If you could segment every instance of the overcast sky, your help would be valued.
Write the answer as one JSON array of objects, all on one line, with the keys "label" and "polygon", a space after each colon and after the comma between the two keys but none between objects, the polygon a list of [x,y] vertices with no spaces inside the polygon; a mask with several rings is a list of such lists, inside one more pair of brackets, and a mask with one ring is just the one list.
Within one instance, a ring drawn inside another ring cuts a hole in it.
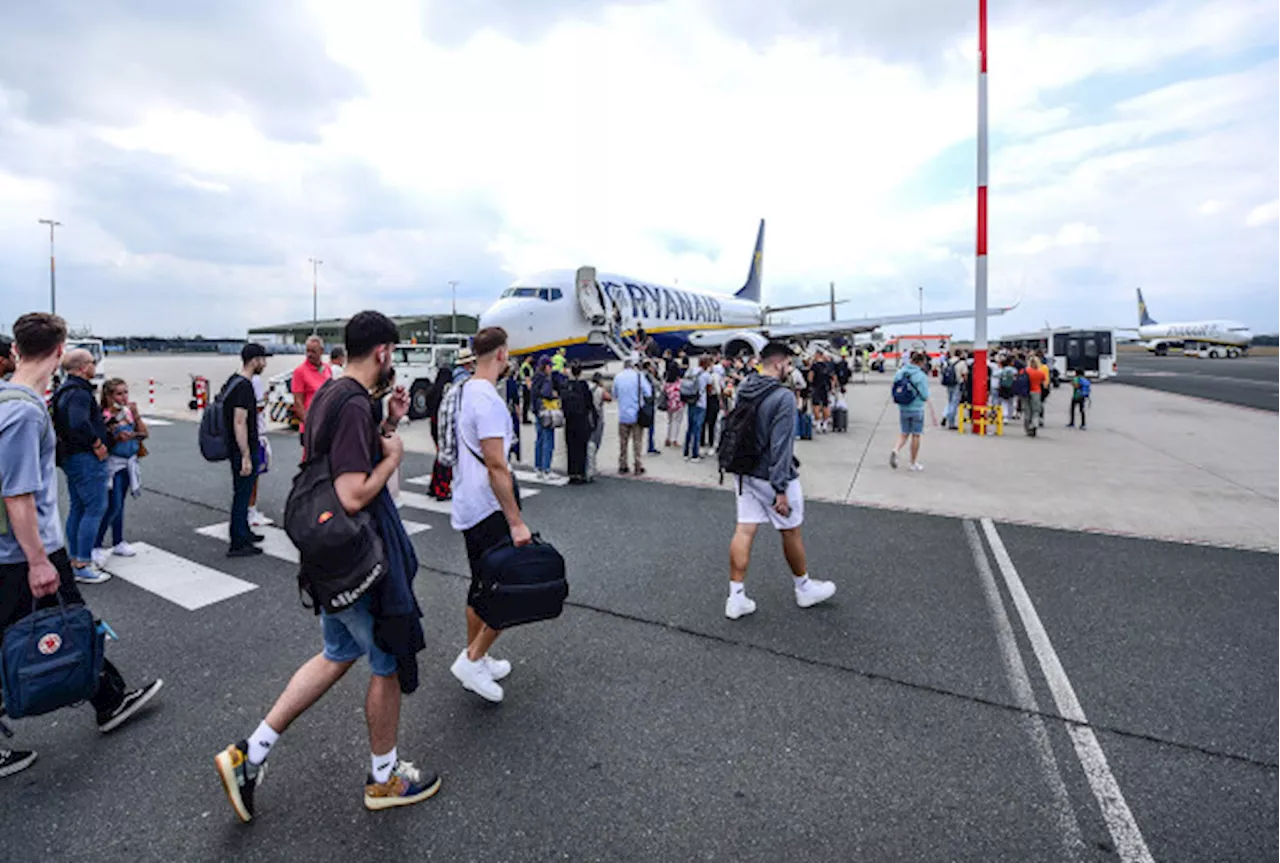
[{"label": "overcast sky", "polygon": [[[48,305],[48,233],[38,218],[58,218],[58,312],[100,334],[243,335],[247,326],[311,318],[311,257],[320,257],[320,316],[341,316],[371,306],[394,314],[448,311],[450,279],[456,280],[460,310],[478,312],[522,272],[587,264],[663,283],[732,291],[744,281],[758,219],[766,217],[765,299],[778,304],[825,298],[832,280],[848,315],[913,312],[922,285],[927,309],[973,305],[977,4],[943,0],[680,0],[607,4],[590,0],[364,0],[226,0],[170,4],[144,0],[49,0],[0,5],[0,322]],[[1276,0],[990,0],[991,300],[1023,304],[992,324],[992,335],[1044,325],[1135,325],[1134,286],[1141,286],[1155,318],[1235,317],[1264,332],[1278,329],[1278,27]],[[971,335],[971,323],[951,322],[943,330]]]}]

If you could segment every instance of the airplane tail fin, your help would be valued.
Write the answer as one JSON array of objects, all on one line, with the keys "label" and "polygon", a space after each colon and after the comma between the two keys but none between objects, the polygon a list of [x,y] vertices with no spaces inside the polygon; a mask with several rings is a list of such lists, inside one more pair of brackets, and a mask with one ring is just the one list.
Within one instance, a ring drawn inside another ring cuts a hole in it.
[{"label": "airplane tail fin", "polygon": [[1141,288],[1137,288],[1137,297],[1139,317],[1139,322],[1140,326],[1156,325],[1157,321],[1150,317],[1145,301],[1142,294]]},{"label": "airplane tail fin", "polygon": [[759,227],[752,260],[747,279],[744,286],[734,295],[739,298],[756,302],[761,302],[762,258],[764,242],[765,220],[761,219]]}]

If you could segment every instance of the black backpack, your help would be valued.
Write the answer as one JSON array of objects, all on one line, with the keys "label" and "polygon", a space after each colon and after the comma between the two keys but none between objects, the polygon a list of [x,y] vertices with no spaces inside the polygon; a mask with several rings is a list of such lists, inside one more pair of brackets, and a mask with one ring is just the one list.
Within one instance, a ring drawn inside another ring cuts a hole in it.
[{"label": "black backpack", "polygon": [[725,420],[717,451],[721,484],[725,473],[745,475],[755,469],[762,457],[756,432],[759,406],[781,383],[775,382],[753,399],[740,398]]},{"label": "black backpack", "polygon": [[560,615],[569,592],[564,559],[554,547],[535,534],[531,544],[517,548],[509,539],[486,551],[480,558],[478,587],[470,602],[476,613],[487,625],[495,629],[506,629],[514,626],[553,619]]},{"label": "black backpack", "polygon": [[330,382],[320,390],[334,389],[323,408],[326,412],[315,430],[308,426],[307,458],[295,475],[284,513],[284,529],[300,554],[298,581],[300,590],[310,596],[315,610],[336,613],[348,608],[371,589],[384,575],[388,566],[384,548],[372,515],[366,510],[348,515],[338,498],[330,468],[329,451],[341,411],[350,398],[369,397],[360,386],[348,386],[348,392],[338,394],[335,387],[348,385]]},{"label": "black backpack", "polygon": [[954,363],[948,362],[944,367],[941,376],[941,382],[943,386],[948,388],[956,386],[958,381]]},{"label": "black backpack", "polygon": [[240,380],[252,386],[251,382],[239,375],[233,375],[224,385],[221,391],[203,411],[198,429],[198,438],[201,454],[208,462],[226,461],[230,455],[229,431],[226,427],[223,407],[226,396]]},{"label": "black backpack", "polygon": [[570,380],[561,389],[561,401],[563,413],[567,417],[581,417],[591,413],[593,407],[590,395],[585,382],[578,380]]}]

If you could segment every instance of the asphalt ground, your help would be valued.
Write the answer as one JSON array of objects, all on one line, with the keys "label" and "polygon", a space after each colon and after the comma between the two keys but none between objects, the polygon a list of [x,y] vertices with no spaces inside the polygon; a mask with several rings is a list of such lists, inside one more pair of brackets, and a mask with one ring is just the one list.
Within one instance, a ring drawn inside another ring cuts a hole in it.
[{"label": "asphalt ground", "polygon": [[1258,356],[1213,360],[1186,357],[1180,354],[1161,357],[1145,353],[1124,353],[1120,355],[1116,382],[1270,411],[1280,410],[1280,366],[1275,356]]},{"label": "asphalt ground", "polygon": [[[360,799],[368,758],[362,708],[367,669],[361,662],[277,743],[252,826],[236,821],[211,766],[214,752],[252,731],[295,669],[321,647],[317,622],[298,603],[293,567],[279,559],[226,560],[223,544],[194,530],[225,519],[230,496],[226,465],[207,465],[195,454],[193,425],[154,428],[142,497],[129,502],[126,535],[249,581],[259,588],[192,612],[118,578],[83,590],[93,607],[122,637],[108,652],[132,681],[163,675],[167,684],[152,708],[112,735],[98,735],[87,708],[13,722],[19,745],[41,750],[35,767],[0,782],[0,859],[237,861],[384,858],[451,860],[1142,860],[1117,850],[1113,788],[1119,791],[1153,860],[1259,860],[1277,855],[1277,559],[1274,555],[993,524],[1087,717],[1068,720],[989,536],[972,521],[811,502],[805,529],[811,572],[840,584],[831,603],[798,610],[776,536],[763,529],[747,586],[760,610],[737,622],[722,617],[734,499],[725,492],[615,479],[580,488],[545,488],[525,502],[527,518],[570,562],[571,601],[560,620],[507,632],[493,651],[515,665],[502,706],[488,705],[460,688],[447,669],[462,644],[466,557],[445,515],[406,508],[404,514],[433,528],[416,536],[428,648],[420,657],[422,688],[403,702],[399,752],[439,770],[445,783],[437,798],[399,811],[366,813]],[[278,468],[264,479],[261,507],[279,518],[297,450],[296,436],[275,435]],[[1079,734],[1093,735],[1105,757],[1104,774],[1077,753]],[[404,477],[429,472],[425,457],[409,455]],[[1001,615],[1011,621],[1007,645],[999,638]],[[1031,686],[1018,692],[1019,666]]]}]

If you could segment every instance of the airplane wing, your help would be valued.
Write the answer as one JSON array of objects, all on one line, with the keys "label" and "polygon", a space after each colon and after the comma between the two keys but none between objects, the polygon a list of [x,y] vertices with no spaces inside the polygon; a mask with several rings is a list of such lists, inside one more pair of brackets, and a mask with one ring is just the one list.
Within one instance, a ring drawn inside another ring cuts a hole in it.
[{"label": "airplane wing", "polygon": [[[870,331],[888,326],[912,323],[973,318],[974,310],[946,311],[872,318],[825,321],[791,325],[765,326],[758,329],[769,338],[818,338]],[[1002,315],[1016,306],[1012,306],[987,308],[988,317]]]}]

